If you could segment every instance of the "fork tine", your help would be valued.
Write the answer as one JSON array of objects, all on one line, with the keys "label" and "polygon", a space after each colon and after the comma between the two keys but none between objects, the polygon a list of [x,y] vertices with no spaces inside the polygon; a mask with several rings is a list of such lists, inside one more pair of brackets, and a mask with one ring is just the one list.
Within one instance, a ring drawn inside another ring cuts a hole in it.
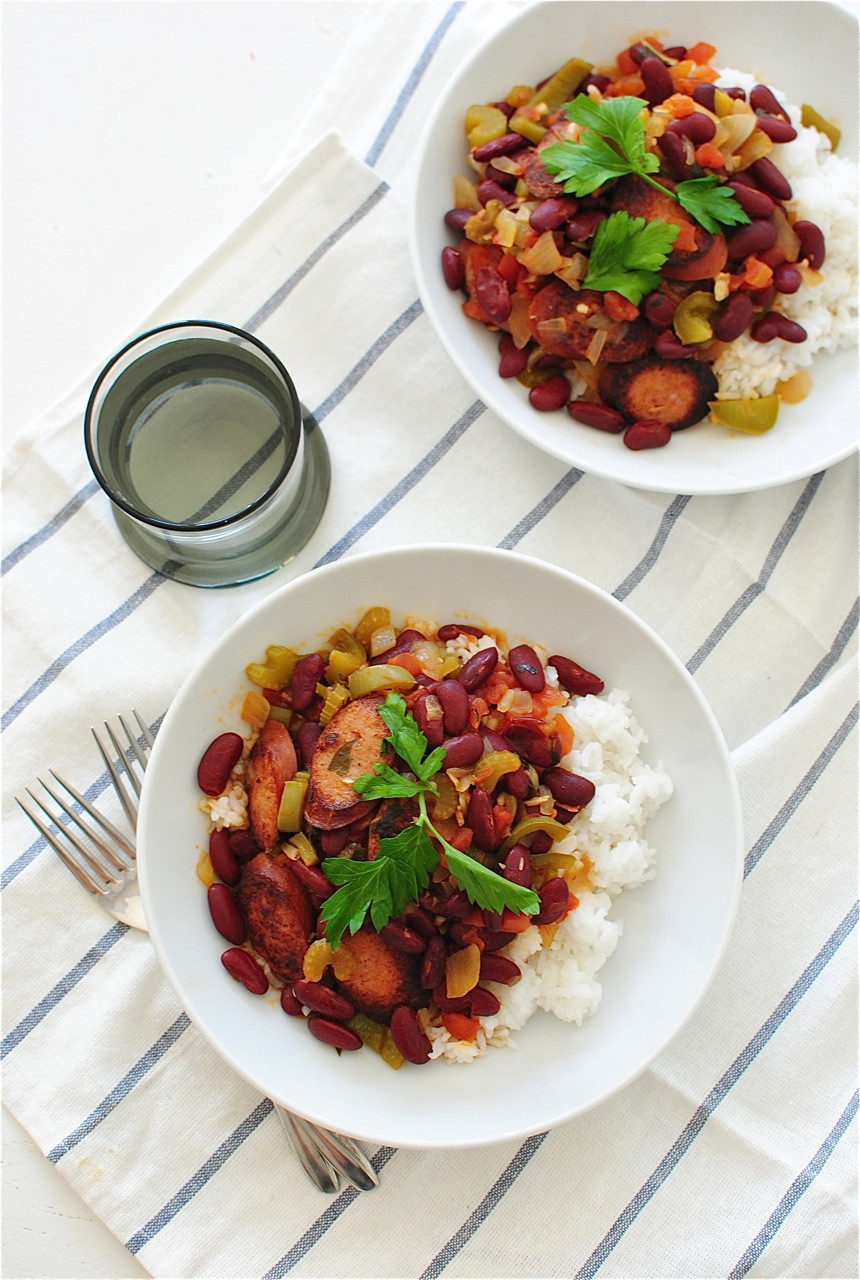
[{"label": "fork tine", "polygon": [[[135,708],[131,710],[136,719],[144,741],[148,750],[152,750],[154,746],[154,738],[149,728],[146,723],[141,717]],[[146,760],[142,760],[143,767],[146,767]]]},{"label": "fork tine", "polygon": [[[49,819],[55,823],[56,827],[93,870],[105,881],[112,883],[119,883],[119,878],[97,861],[91,852],[76,835],[69,825],[59,823],[57,819],[39,798],[27,787],[27,794]],[[89,835],[86,825],[81,823],[79,819],[47,786],[42,779],[38,779],[41,784],[73,822],[77,823]],[[122,866],[115,857],[103,844],[99,846],[103,850],[116,870],[123,870]],[[57,850],[56,840],[51,840],[52,847]],[[98,891],[103,892],[104,885]]]},{"label": "fork tine", "polygon": [[[80,792],[70,784],[55,771],[51,768],[50,773],[56,780],[74,799],[81,807],[123,851],[132,860],[136,860],[136,849],[113,823],[93,807]],[[96,838],[94,833],[88,832],[92,839]],[[60,803],[59,798],[54,795],[55,800]],[[118,868],[123,864],[118,863]]]},{"label": "fork tine", "polygon": [[25,814],[41,833],[49,845],[84,887],[92,894],[102,894],[103,886],[98,885],[87,872],[76,863],[46,825],[42,821],[39,816],[28,809],[20,797],[16,797],[16,801]]},{"label": "fork tine", "polygon": [[[135,796],[139,798],[141,791],[141,786],[136,774],[129,764],[126,751],[120,744],[117,737],[109,723],[105,722],[105,727],[120,763],[124,769]],[[122,718],[118,717],[126,732],[127,737],[132,738]],[[135,811],[137,807],[135,802]]]},{"label": "fork tine", "polygon": [[[124,731],[130,747],[142,770],[146,769],[147,759],[142,749],[137,736],[129,727],[122,715],[118,715],[118,720]],[[140,782],[131,770],[127,770],[138,797],[141,795],[141,789]]]},{"label": "fork tine", "polygon": [[[95,729],[91,728],[92,733],[107,769],[116,793],[132,828],[136,831],[137,813],[137,808],[125,787],[113,762],[110,758],[104,746]],[[105,727],[120,758],[123,759],[123,752],[108,724],[105,721]]]}]

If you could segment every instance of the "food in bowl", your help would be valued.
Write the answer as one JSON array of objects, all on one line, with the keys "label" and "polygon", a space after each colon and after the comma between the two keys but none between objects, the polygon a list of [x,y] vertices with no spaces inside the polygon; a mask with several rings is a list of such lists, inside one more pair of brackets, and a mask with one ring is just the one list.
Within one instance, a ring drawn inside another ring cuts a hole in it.
[{"label": "food in bowl", "polygon": [[715,69],[713,46],[671,47],[649,37],[621,51],[614,66],[597,69],[574,57],[538,86],[508,86],[505,98],[470,107],[465,119],[471,175],[454,178],[454,204],[444,218],[458,240],[442,249],[442,271],[449,288],[465,292],[464,314],[499,333],[499,376],[523,382],[534,410],[566,410],[577,423],[621,436],[631,450],[659,447],[707,416],[735,430],[759,435],[776,424],[780,401],[798,402],[812,386],[807,371],[815,353],[847,346],[856,341],[855,164],[834,153],[839,132],[810,107],[792,107],[781,92],[738,71]]},{"label": "food in bowl", "polygon": [[616,895],[653,877],[655,855],[644,836],[647,821],[673,792],[670,778],[640,755],[646,739],[622,690],[604,691],[603,681],[570,658],[527,643],[508,647],[502,633],[465,624],[409,619],[396,629],[386,607],[368,609],[352,628],[339,627],[323,649],[305,653],[273,644],[245,673],[255,686],[242,705],[249,734],[221,733],[203,751],[197,775],[211,832],[197,871],[206,885],[213,924],[231,945],[221,956],[225,969],[253,993],[279,989],[281,1006],[325,1043],[344,1051],[370,1045],[392,1066],[433,1061],[468,1062],[506,1044],[538,1007],[577,1024],[596,1011],[602,994],[596,975],[618,941],[620,929],[610,913]]}]

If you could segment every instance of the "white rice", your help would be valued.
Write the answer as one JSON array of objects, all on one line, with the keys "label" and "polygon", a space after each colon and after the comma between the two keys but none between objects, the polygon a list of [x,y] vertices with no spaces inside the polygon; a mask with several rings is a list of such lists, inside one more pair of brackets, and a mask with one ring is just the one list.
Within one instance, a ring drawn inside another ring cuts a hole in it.
[{"label": "white rice", "polygon": [[[796,345],[779,339],[760,344],[745,333],[720,355],[713,366],[719,382],[718,399],[770,395],[781,381],[810,366],[817,352],[842,350],[857,342],[858,290],[857,235],[857,166],[851,159],[833,152],[828,138],[814,128],[800,125],[800,108],[787,102],[785,94],[770,86],[799,134],[795,140],[774,147],[771,157],[791,185],[793,196],[786,206],[801,218],[817,223],[825,236],[826,256],[819,283],[802,285],[794,295],[779,295],[779,310],[805,328],[808,340]],[[748,91],[759,81],[751,74],[724,68],[717,83],[723,86],[739,86]]]},{"label": "white rice", "polygon": [[[584,855],[592,864],[587,888],[576,891],[580,904],[560,923],[550,946],[543,946],[539,928],[531,925],[500,952],[519,963],[523,977],[511,986],[487,983],[501,1001],[499,1013],[480,1019],[480,1029],[473,1044],[453,1039],[444,1027],[430,1027],[427,1032],[434,1046],[430,1056],[465,1063],[483,1055],[489,1047],[517,1047],[510,1033],[520,1029],[537,1010],[544,1010],[562,1020],[580,1025],[598,1009],[603,991],[596,975],[616,948],[622,925],[609,917],[615,898],[624,890],[639,886],[655,875],[655,853],[643,835],[647,821],[672,794],[672,783],[660,765],[653,767],[643,760],[639,750],[648,740],[634,717],[627,692],[615,689],[603,695],[574,698],[564,712],[574,729],[574,746],[561,765],[592,779],[597,789],[592,802],[570,823],[570,834],[556,846],[557,852]],[[555,673],[549,668],[547,678],[555,683]]]}]

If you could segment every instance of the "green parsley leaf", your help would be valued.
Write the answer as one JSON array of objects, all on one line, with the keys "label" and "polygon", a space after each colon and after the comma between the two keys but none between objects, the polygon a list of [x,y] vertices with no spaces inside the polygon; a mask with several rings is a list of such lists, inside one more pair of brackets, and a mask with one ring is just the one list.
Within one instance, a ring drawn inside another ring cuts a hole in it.
[{"label": "green parsley leaf", "polygon": [[394,750],[420,780],[425,782],[437,772],[446,754],[442,748],[436,748],[425,760],[428,744],[415,719],[406,709],[405,699],[397,692],[389,692],[384,703],[379,707],[379,715],[391,732],[388,739]]},{"label": "green parsley leaf", "polygon": [[585,286],[600,291],[612,290],[622,295],[635,305],[660,284],[659,270],[668,256],[679,229],[676,225],[658,220],[631,217],[626,211],[620,210],[610,214],[597,228],[588,262],[588,272],[584,282]]},{"label": "green parsley leaf", "polygon": [[400,773],[384,762],[376,762],[372,773],[362,774],[352,785],[362,799],[374,799],[398,797],[409,797],[417,795],[424,791],[426,784]]},{"label": "green parsley leaf", "polygon": [[564,141],[547,146],[540,153],[541,159],[548,172],[554,175],[562,185],[565,192],[580,197],[590,194],[608,182],[630,173],[631,169],[625,158],[617,153],[611,146],[596,134],[590,132],[582,135],[578,142]]},{"label": "green parsley leaf", "polygon": [[361,927],[369,910],[374,928],[380,929],[394,916],[400,914],[410,903],[415,902],[429,880],[430,873],[438,861],[436,852],[424,828],[413,824],[394,837],[381,839],[379,855],[369,862],[342,858],[326,858],[322,864],[323,873],[338,889],[322,904],[321,917],[330,946],[336,947],[347,929],[353,934]]},{"label": "green parsley leaf", "polygon": [[631,96],[603,99],[597,103],[583,93],[569,103],[566,112],[569,118],[579,125],[602,135],[617,146],[629,165],[629,172],[655,172],[659,166],[658,158],[646,150],[644,122],[641,118],[641,111],[649,106],[644,100]]},{"label": "green parsley leaf", "polygon": [[535,914],[540,908],[538,896],[533,890],[511,883],[467,854],[457,850],[443,840],[447,866],[460,888],[464,890],[472,902],[481,907],[500,913],[506,908],[520,914]]},{"label": "green parsley leaf", "polygon": [[720,232],[724,226],[749,223],[750,219],[738,202],[731,187],[722,183],[714,174],[682,182],[676,186],[674,195],[683,208],[689,213],[709,232],[713,234]]}]

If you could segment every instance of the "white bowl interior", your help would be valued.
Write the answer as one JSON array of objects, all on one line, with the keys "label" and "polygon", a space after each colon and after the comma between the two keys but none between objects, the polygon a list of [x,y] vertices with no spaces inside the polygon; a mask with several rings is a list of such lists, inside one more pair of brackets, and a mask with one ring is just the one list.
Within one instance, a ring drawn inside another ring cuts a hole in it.
[{"label": "white bowl interior", "polygon": [[[483,1144],[542,1131],[606,1098],[641,1072],[691,1015],[713,974],[730,933],[740,882],[743,839],[734,773],[719,728],[692,679],[663,643],[624,606],[576,576],[515,553],[441,545],[357,556],[311,573],[276,592],[229,630],[186,682],[165,717],[146,776],[139,830],[141,887],[147,919],[162,966],[190,1017],[231,1065],[259,1089],[302,1115],[355,1136],[402,1146],[447,1147]],[[531,638],[600,672],[608,686],[630,690],[635,713],[651,738],[645,758],[665,765],[676,791],[649,826],[647,836],[659,853],[657,879],[619,899],[612,915],[624,921],[624,936],[602,972],[604,996],[598,1013],[580,1028],[540,1013],[516,1037],[520,1050],[497,1050],[467,1067],[441,1062],[393,1071],[369,1050],[338,1056],[280,1010],[274,993],[255,998],[227,976],[218,959],[226,945],[213,928],[195,864],[207,837],[195,779],[197,761],[212,736],[228,727],[242,728],[237,712],[247,685],[242,671],[273,642],[310,646],[326,638],[337,624],[355,622],[367,606],[387,603],[397,621],[409,613],[441,620],[468,619],[501,627],[510,643]]]},{"label": "white bowl interior", "polygon": [[810,103],[844,130],[838,153],[857,158],[857,19],[834,4],[799,0],[791,5],[790,20],[767,0],[752,0],[740,9],[735,0],[716,0],[705,7],[663,0],[644,6],[636,0],[582,0],[576,4],[548,2],[528,8],[475,52],[454,76],[441,97],[423,140],[409,224],[413,265],[423,305],[449,357],[488,407],[524,438],[546,452],[588,472],[639,488],[671,493],[712,494],[754,491],[809,475],[847,456],[855,449],[856,349],[816,357],[812,366],[813,391],[801,405],[782,405],[777,426],[763,437],[747,436],[707,422],[676,434],[667,448],[632,452],[618,438],[571,422],[565,410],[543,414],[529,407],[526,390],[516,381],[498,378],[498,337],[461,313],[462,296],[446,287],[438,264],[442,247],[455,241],[442,222],[451,200],[453,174],[466,172],[463,120],[468,105],[503,96],[514,83],[536,83],[572,55],[598,64],[608,62],[638,35],[656,32],[679,44],[705,40],[717,47],[716,64],[760,75],[786,92],[791,103]]}]

